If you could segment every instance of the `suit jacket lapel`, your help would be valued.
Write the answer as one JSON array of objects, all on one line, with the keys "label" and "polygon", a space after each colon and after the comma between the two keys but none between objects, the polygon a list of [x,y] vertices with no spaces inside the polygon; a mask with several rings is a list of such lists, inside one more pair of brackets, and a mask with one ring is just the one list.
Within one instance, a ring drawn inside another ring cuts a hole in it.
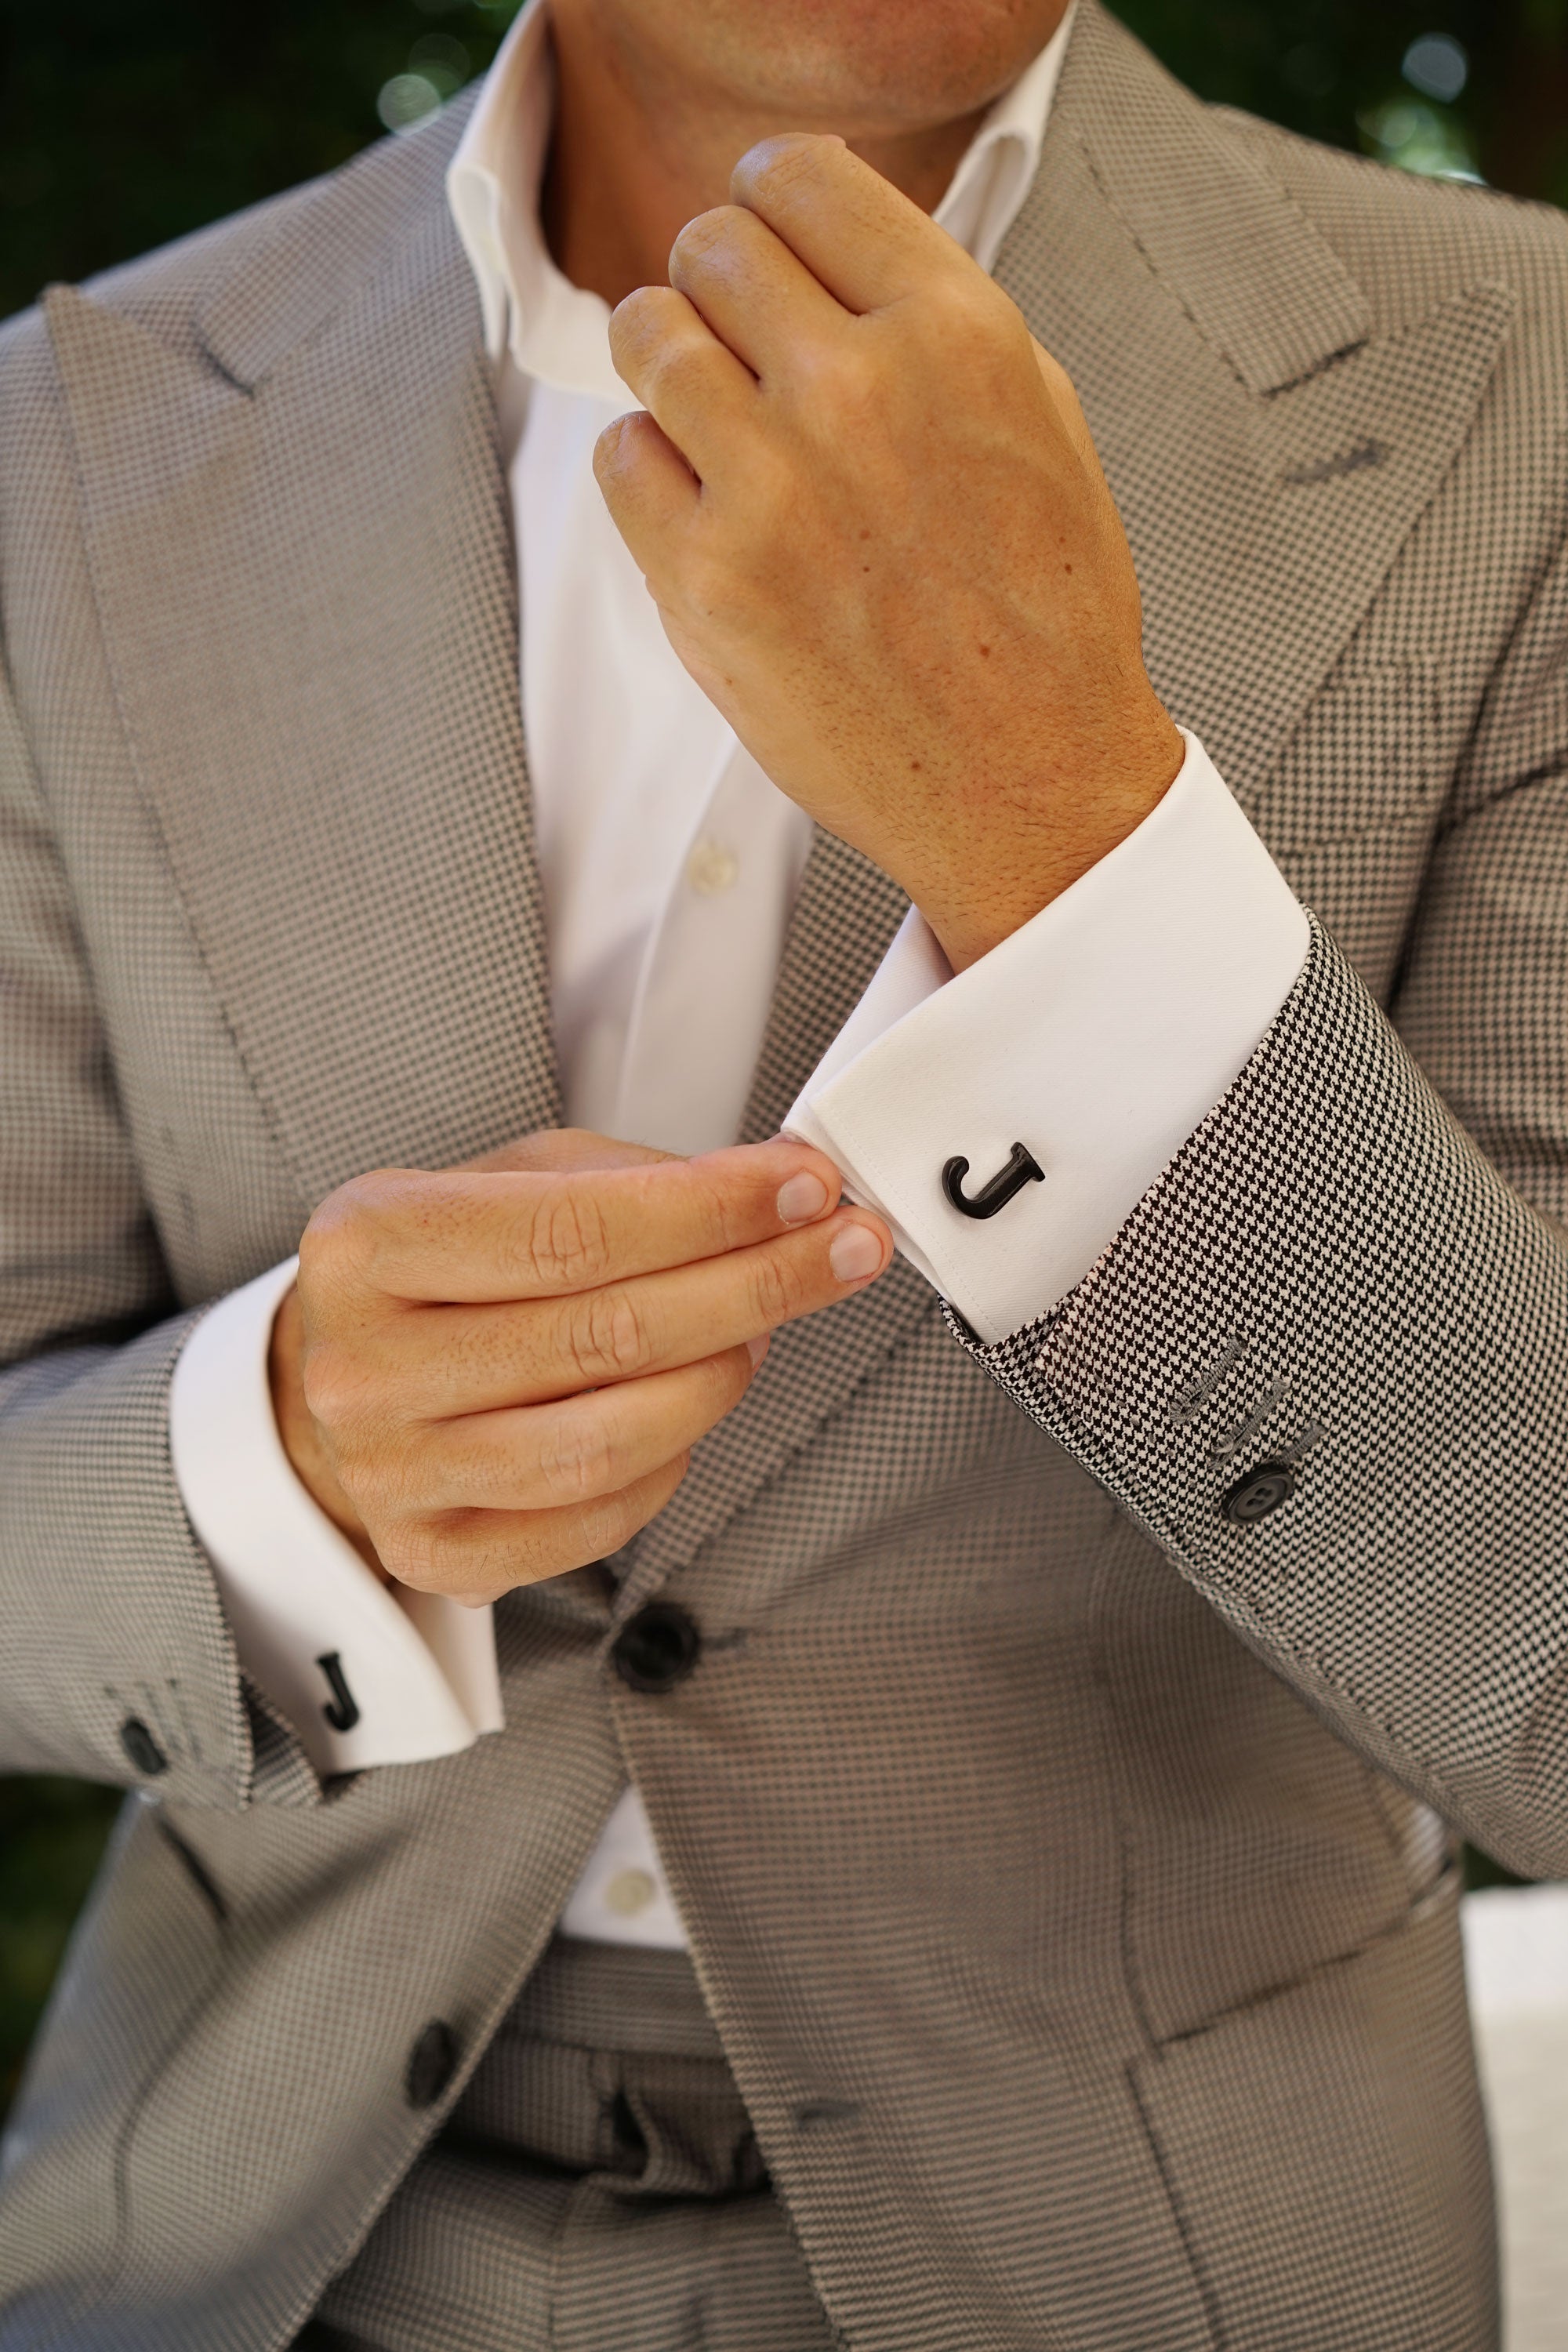
[{"label": "suit jacket lapel", "polygon": [[348,174],[286,208],[279,233],[197,320],[198,345],[173,346],[139,321],[66,290],[50,297],[49,320],[79,471],[93,577],[125,730],[195,937],[243,1058],[308,1205],[353,1171],[388,1162],[437,1165],[560,1117],[518,692],[517,614],[509,518],[471,278],[447,216],[437,162],[412,141],[387,143]]},{"label": "suit jacket lapel", "polygon": [[1076,383],[1127,528],[1142,587],[1147,658],[1155,684],[1176,717],[1200,734],[1237,797],[1256,808],[1279,754],[1346,645],[1463,443],[1509,327],[1514,298],[1483,284],[1398,334],[1373,337],[1367,300],[1334,251],[1279,186],[1237,152],[1237,142],[1093,0],[1082,0],[1038,176],[1000,259],[996,275]]}]

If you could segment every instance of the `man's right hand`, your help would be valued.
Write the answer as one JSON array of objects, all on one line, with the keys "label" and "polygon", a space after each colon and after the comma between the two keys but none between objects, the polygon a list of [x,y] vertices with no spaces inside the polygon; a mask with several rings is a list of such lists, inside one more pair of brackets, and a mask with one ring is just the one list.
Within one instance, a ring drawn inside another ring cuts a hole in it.
[{"label": "man's right hand", "polygon": [[575,1132],[552,1132],[511,1147],[467,1171],[374,1172],[345,1184],[319,1207],[301,1240],[299,1279],[274,1324],[269,1371],[279,1430],[297,1475],[372,1565],[394,1580],[476,1603],[600,1558],[625,1543],[662,1508],[684,1476],[690,1447],[745,1394],[773,1328],[868,1286],[893,1253],[888,1228],[868,1212],[837,1208],[841,1180],[826,1156],[784,1139],[681,1161]]}]

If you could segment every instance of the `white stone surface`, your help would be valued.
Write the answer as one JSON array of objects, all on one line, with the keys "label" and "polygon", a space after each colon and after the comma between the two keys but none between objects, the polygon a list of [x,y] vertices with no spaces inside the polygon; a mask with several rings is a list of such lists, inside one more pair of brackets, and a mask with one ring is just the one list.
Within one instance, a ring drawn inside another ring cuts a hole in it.
[{"label": "white stone surface", "polygon": [[1499,2183],[1502,2240],[1506,2352],[1568,2352],[1568,1885],[1488,1890],[1468,1896],[1463,1907],[1467,1970]]}]

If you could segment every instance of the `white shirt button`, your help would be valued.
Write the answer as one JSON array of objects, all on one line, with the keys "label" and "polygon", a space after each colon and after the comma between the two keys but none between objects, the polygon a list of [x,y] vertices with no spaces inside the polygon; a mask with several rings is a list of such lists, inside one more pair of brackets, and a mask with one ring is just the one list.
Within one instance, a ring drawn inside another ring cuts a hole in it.
[{"label": "white shirt button", "polygon": [[686,875],[690,888],[700,897],[715,897],[728,891],[739,877],[739,861],[733,852],[717,841],[703,838],[693,848],[687,861]]},{"label": "white shirt button", "polygon": [[656,1880],[646,1869],[628,1867],[619,1871],[608,1880],[604,1889],[603,1899],[605,1907],[616,1917],[630,1918],[644,1911],[656,1897],[658,1891]]}]

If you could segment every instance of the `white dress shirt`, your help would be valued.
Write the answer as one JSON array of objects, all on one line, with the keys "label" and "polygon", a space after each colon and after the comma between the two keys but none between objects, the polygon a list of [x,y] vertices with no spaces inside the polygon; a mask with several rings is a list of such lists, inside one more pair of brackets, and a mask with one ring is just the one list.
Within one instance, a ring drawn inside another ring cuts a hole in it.
[{"label": "white dress shirt", "polygon": [[[450,205],[475,274],[497,386],[520,565],[521,684],[563,1090],[570,1122],[689,1154],[735,1139],[813,828],[762,772],[679,665],[593,481],[590,453],[603,425],[635,404],[610,367],[605,303],[563,279],[543,243],[536,207],[554,99],[545,0],[531,0],[500,49],[448,174]],[[865,996],[785,1122],[836,1160],[855,1196],[886,1214],[902,1249],[987,1340],[1038,1317],[1085,1276],[1157,1173],[1238,1073],[1290,989],[1307,953],[1305,915],[1194,739],[1180,776],[1152,815],[1105,860],[990,955],[954,979],[929,928],[911,912]],[[170,1402],[173,1463],[190,1518],[212,1561],[246,1670],[289,1717],[318,1769],[336,1772],[452,1753],[503,1722],[489,1613],[381,1586],[295,1478],[274,1427],[265,1371],[268,1338],[291,1262],[220,1302],[196,1328],[177,1366]],[[1033,179],[1071,17],[982,125],[934,217],[989,269]],[[670,1948],[685,1941],[641,1802],[626,1790],[562,1917],[564,1933]],[[983,1183],[1020,1139],[1047,1172],[994,1222],[963,1219],[942,1195],[940,1169],[961,1151]],[[322,1662],[336,1659],[359,1715],[346,1729],[337,1699]]]}]

